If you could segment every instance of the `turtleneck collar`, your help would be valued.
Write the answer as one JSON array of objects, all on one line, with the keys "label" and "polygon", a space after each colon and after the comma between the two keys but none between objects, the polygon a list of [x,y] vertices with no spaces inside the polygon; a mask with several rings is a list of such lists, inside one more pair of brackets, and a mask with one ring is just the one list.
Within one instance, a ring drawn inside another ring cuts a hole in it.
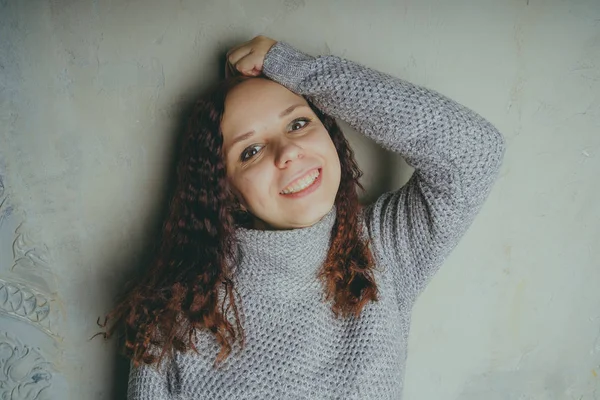
[{"label": "turtleneck collar", "polygon": [[238,282],[244,286],[265,293],[288,295],[310,287],[320,287],[317,276],[326,258],[329,249],[332,230],[336,217],[336,210],[334,205],[329,212],[313,225],[308,227],[288,230],[263,230],[249,229],[240,227],[236,229],[236,237],[238,245],[238,262],[234,274]]}]

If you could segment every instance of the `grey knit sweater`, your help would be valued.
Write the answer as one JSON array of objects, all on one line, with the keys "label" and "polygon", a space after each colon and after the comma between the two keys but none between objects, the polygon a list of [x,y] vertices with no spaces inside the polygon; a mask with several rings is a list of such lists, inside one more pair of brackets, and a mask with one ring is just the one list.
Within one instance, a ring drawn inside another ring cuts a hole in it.
[{"label": "grey knit sweater", "polygon": [[401,154],[416,170],[407,184],[397,191],[384,194],[363,210],[364,231],[369,235],[377,266],[375,274],[381,300],[367,304],[359,318],[336,319],[331,311],[331,304],[323,302],[323,288],[316,276],[325,259],[336,212],[335,207],[316,224],[307,228],[283,231],[237,230],[241,260],[235,269],[235,282],[247,342],[243,352],[237,344],[221,370],[215,370],[212,365],[219,349],[212,334],[198,333],[199,355],[193,352],[178,355],[158,372],[151,366],[132,367],[129,378],[128,400],[180,399],[401,399],[402,395],[411,311],[417,297],[468,228],[490,190],[501,165],[504,152],[504,138],[490,123],[474,112],[436,92],[335,56],[312,57],[283,42],[277,42],[266,55],[263,74],[294,92],[308,97],[322,110],[346,122],[384,147]]}]

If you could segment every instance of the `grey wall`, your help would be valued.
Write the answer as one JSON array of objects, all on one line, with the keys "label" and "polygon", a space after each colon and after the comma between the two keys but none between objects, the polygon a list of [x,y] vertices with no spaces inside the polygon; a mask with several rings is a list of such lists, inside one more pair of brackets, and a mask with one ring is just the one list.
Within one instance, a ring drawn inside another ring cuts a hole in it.
[{"label": "grey wall", "polygon": [[[176,134],[189,101],[219,75],[219,57],[232,45],[261,33],[288,42],[309,53],[339,55],[432,88],[450,96],[481,113],[505,133],[508,149],[501,175],[480,216],[418,302],[411,331],[405,399],[597,399],[600,395],[600,3],[596,0],[540,0],[298,1],[194,1],[4,0],[0,2],[0,362],[0,396],[4,399],[113,399],[122,397],[127,370],[116,361],[114,344],[88,338],[98,331],[95,320],[111,307],[122,284],[141,267],[159,221],[172,164]],[[402,184],[409,172],[397,157],[382,152],[373,143],[347,129],[364,171],[369,198]],[[402,168],[392,173],[385,162]]]}]

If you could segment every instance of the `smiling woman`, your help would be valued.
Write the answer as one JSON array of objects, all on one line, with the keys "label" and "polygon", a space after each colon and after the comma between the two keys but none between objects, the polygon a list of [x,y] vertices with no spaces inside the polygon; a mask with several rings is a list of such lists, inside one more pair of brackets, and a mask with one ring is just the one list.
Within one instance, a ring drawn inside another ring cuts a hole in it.
[{"label": "smiling woman", "polygon": [[[491,189],[504,155],[504,137],[483,117],[436,92],[334,56],[311,57],[288,44],[260,36],[231,50],[228,59],[241,76],[227,78],[197,103],[179,153],[177,181],[157,253],[147,273],[108,317],[113,323],[107,334],[123,329],[126,354],[132,361],[129,382],[129,399],[357,399],[401,399],[411,310],[417,297],[468,228]],[[364,208],[358,203],[359,172],[352,150],[333,118],[341,118],[388,149],[401,154],[416,170],[404,188],[380,196],[375,203]]]},{"label": "smiling woman", "polygon": [[[224,151],[228,178],[243,207],[254,217],[254,228],[267,229],[284,229],[308,227],[320,220],[333,206],[340,182],[340,161],[334,144],[326,128],[304,99],[277,83],[266,79],[250,78],[232,89],[227,96],[221,127],[224,140]],[[249,127],[253,129],[249,133],[238,135]]]}]

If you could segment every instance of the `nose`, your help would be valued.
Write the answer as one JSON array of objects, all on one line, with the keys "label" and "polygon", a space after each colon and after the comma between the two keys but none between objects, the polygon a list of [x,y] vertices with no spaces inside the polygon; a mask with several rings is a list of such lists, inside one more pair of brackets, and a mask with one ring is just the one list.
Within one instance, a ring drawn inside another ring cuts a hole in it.
[{"label": "nose", "polygon": [[277,148],[277,152],[275,158],[275,163],[278,168],[286,168],[293,161],[304,157],[304,150],[294,142],[286,139],[281,139],[278,143]]}]

